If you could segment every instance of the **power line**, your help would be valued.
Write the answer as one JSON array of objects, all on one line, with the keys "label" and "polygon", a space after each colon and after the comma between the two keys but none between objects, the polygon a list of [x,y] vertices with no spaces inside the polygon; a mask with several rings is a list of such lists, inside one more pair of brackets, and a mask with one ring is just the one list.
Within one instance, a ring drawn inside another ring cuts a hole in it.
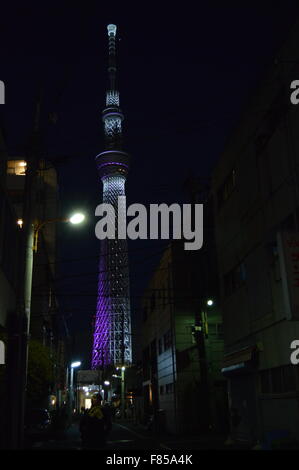
[{"label": "power line", "polygon": [[[55,260],[54,262],[44,263],[36,263],[35,265],[36,267],[40,267],[49,265],[54,264],[64,263],[81,261],[91,259],[95,259],[95,258],[99,260],[100,257],[108,256],[108,252],[107,254],[99,254],[86,257],[75,258]],[[140,247],[133,250],[126,250],[121,252],[124,253],[128,253],[129,256],[132,253],[136,253],[140,251],[144,251],[144,247]],[[160,250],[164,250],[169,245],[172,240],[165,240],[165,246]],[[155,240],[153,241],[157,241],[161,242],[161,240]]]}]

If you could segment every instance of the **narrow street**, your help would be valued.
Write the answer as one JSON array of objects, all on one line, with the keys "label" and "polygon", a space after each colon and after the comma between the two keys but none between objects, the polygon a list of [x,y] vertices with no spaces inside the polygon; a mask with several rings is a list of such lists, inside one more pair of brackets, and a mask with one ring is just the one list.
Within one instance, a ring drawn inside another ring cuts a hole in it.
[{"label": "narrow street", "polygon": [[[111,433],[108,438],[106,450],[110,451],[118,450],[122,451],[131,450],[159,450],[164,453],[170,450],[176,451],[183,450],[187,451],[198,450],[230,450],[233,448],[244,449],[248,449],[248,446],[226,446],[224,436],[187,436],[156,435],[146,430],[139,426],[136,426],[129,422],[114,422]],[[43,441],[36,441],[31,448],[34,450],[81,450],[81,441],[77,422],[68,429],[65,437],[61,439],[51,439]]]},{"label": "narrow street", "polygon": [[[113,423],[112,431],[108,438],[106,450],[111,450],[154,449],[162,449],[164,444],[160,444],[156,438],[145,433],[141,433],[130,428],[125,424]],[[81,441],[79,429],[77,423],[70,426],[64,438],[57,440],[52,439],[41,441],[37,441],[33,444],[32,449],[41,450],[59,450],[63,449],[70,450],[81,450]]]}]

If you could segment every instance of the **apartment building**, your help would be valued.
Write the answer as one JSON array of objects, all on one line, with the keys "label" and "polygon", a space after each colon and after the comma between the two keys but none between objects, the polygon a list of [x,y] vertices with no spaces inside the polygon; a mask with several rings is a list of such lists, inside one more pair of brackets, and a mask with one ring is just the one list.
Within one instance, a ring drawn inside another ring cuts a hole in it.
[{"label": "apartment building", "polygon": [[[298,309],[295,296],[297,283],[295,274],[297,250],[298,229],[299,201],[298,195],[299,139],[297,130],[299,125],[299,108],[290,103],[290,83],[299,77],[299,67],[296,61],[299,35],[298,24],[280,51],[272,66],[251,98],[214,171],[212,189],[214,200],[215,227],[219,277],[224,328],[225,354],[222,370],[229,383],[229,402],[234,421],[232,432],[235,439],[244,440],[254,443],[262,441],[266,447],[278,439],[299,439],[299,411],[298,407],[299,379],[298,368],[290,363],[290,343],[299,337]],[[289,257],[294,265],[288,268]]]},{"label": "apartment building", "polygon": [[153,415],[156,430],[165,429],[171,433],[182,434],[207,431],[213,429],[225,432],[226,420],[226,382],[221,375],[220,368],[223,352],[223,344],[222,321],[218,305],[217,290],[210,251],[192,252],[185,251],[181,241],[174,241],[166,249],[158,266],[153,275],[143,298],[142,346],[144,418],[145,422]]}]

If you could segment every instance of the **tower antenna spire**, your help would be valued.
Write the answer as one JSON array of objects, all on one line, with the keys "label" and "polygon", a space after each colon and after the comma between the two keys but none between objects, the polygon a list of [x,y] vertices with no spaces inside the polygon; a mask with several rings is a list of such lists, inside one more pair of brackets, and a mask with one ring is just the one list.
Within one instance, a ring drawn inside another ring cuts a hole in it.
[{"label": "tower antenna spire", "polygon": [[116,74],[117,70],[116,61],[116,38],[117,26],[113,24],[109,24],[107,27],[109,44],[108,45],[109,49],[108,70],[108,74],[109,82],[108,89],[106,95],[106,106],[119,106],[119,93],[116,86]]},{"label": "tower antenna spire", "polygon": [[115,43],[117,27],[113,24],[109,24],[107,27],[108,34],[109,48],[108,73],[109,83],[106,95],[106,107],[103,111],[104,130],[106,143],[106,149],[113,149],[121,150],[122,144],[122,122],[124,117],[120,109],[119,91],[116,88],[116,47]]},{"label": "tower antenna spire", "polygon": [[116,69],[117,71],[116,64],[116,38],[117,26],[113,24],[109,24],[107,27],[109,44],[109,63],[108,68],[109,80],[110,90],[115,90],[116,88]]}]

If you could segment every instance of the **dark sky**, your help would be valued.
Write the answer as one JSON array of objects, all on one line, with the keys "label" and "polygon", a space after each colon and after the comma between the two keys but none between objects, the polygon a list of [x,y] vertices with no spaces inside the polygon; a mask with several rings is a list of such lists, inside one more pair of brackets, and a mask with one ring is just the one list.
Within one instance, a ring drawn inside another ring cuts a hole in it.
[{"label": "dark sky", "polygon": [[[236,2],[204,2],[156,2],[121,2],[122,7],[113,2],[90,1],[66,3],[62,1],[34,4],[30,2],[15,2],[9,6],[1,4],[0,27],[0,78],[6,84],[6,104],[0,108],[1,122],[4,128],[10,155],[23,154],[25,141],[32,128],[32,118],[38,87],[42,85],[44,92],[42,121],[45,155],[58,169],[62,216],[74,209],[83,209],[89,216],[84,227],[59,226],[58,272],[56,286],[62,311],[69,315],[68,325],[72,334],[85,333],[78,342],[77,353],[83,357],[90,334],[91,319],[95,312],[99,243],[94,234],[94,209],[101,200],[101,186],[94,164],[94,157],[104,149],[101,119],[106,87],[107,43],[106,25],[114,22],[118,27],[118,57],[121,106],[125,114],[125,149],[132,155],[132,165],[127,184],[128,203],[181,202],[187,198],[182,189],[184,180],[190,173],[204,178],[209,176],[243,108],[266,68],[273,60],[277,49],[285,38],[291,25],[298,16],[299,9],[296,1],[250,2],[238,7]],[[147,279],[161,252],[161,242],[130,242],[132,313],[134,324],[140,314],[138,300]],[[49,125],[47,117],[54,110],[59,118],[55,126]],[[85,367],[89,366],[86,356]]]}]

